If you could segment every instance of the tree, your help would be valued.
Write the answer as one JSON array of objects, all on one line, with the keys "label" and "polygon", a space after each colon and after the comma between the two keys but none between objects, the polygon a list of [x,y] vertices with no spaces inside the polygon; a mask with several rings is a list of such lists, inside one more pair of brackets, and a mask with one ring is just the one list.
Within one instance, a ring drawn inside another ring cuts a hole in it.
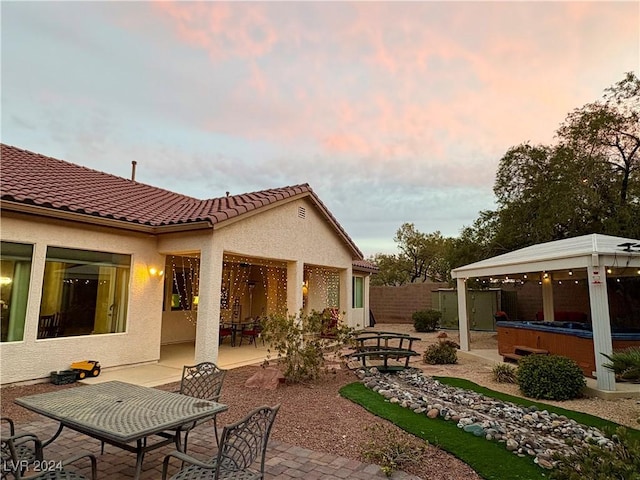
[{"label": "tree", "polygon": [[450,273],[450,265],[446,257],[446,252],[451,239],[443,238],[439,231],[429,234],[420,233],[412,223],[405,223],[397,231],[394,240],[398,245],[400,252],[396,254],[386,254],[378,253],[368,259],[379,267],[379,271],[371,280],[372,285],[399,286],[408,283],[424,282],[428,280],[437,281],[445,281],[449,279]]},{"label": "tree", "polygon": [[629,200],[638,201],[637,197],[629,199],[630,188],[629,184],[633,177],[638,175],[640,159],[640,79],[632,72],[628,72],[623,80],[606,90],[603,100],[590,103],[570,113],[557,132],[560,142],[583,155],[605,162],[611,167],[613,174],[619,177],[619,199],[621,207],[627,205]]},{"label": "tree", "polygon": [[378,253],[367,259],[378,266],[379,270],[377,274],[371,277],[371,286],[400,286],[404,284],[409,283],[410,279],[409,275],[410,265],[407,259],[401,258],[394,254],[388,254]]},{"label": "tree", "polygon": [[559,143],[551,146],[523,144],[510,148],[500,161],[494,186],[498,207],[495,213],[498,220],[489,250],[499,253],[546,241],[550,241],[592,233],[602,233],[637,238],[640,234],[640,169],[640,81],[632,74],[627,74],[623,80],[605,91],[603,100],[588,104],[570,114],[558,130]]},{"label": "tree", "polygon": [[416,230],[413,223],[404,223],[397,231],[394,240],[398,245],[400,252],[400,258],[409,263],[410,267],[409,275],[411,284],[417,281],[425,282],[427,279],[438,280],[442,280],[442,264],[444,260],[445,240],[439,231],[429,234],[425,234]]}]

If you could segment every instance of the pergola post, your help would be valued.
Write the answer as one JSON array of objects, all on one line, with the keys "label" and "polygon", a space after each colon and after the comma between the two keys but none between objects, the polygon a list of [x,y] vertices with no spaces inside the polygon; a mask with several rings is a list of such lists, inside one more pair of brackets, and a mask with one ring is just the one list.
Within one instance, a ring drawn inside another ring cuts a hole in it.
[{"label": "pergola post", "polygon": [[466,351],[470,351],[469,324],[467,313],[467,300],[466,279],[462,278],[457,278],[457,286],[458,316],[460,344],[460,350]]},{"label": "pergola post", "polygon": [[555,319],[554,305],[553,294],[553,286],[552,281],[551,274],[544,274],[542,281],[542,289],[543,311],[544,321],[554,321]]},{"label": "pergola post", "polygon": [[611,330],[607,290],[606,273],[604,269],[599,266],[598,256],[594,255],[592,265],[588,266],[588,274],[589,294],[592,320],[593,343],[595,358],[597,382],[597,388],[601,390],[616,391],[614,372],[604,367],[603,364],[609,361],[603,354],[611,355],[613,349],[612,344]]}]

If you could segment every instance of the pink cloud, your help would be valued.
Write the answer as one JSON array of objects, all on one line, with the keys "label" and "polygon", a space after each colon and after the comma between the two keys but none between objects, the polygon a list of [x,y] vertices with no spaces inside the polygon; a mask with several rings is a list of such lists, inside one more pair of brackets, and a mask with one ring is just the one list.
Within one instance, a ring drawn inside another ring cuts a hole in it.
[{"label": "pink cloud", "polygon": [[[207,117],[206,128],[273,142],[314,144],[323,155],[352,155],[392,169],[395,162],[426,163],[459,169],[473,181],[483,182],[494,173],[483,164],[489,156],[495,163],[508,147],[524,141],[551,142],[556,128],[570,110],[599,97],[603,89],[621,77],[622,71],[604,75],[603,69],[639,54],[637,16],[629,15],[625,8],[593,3],[456,2],[388,3],[339,3],[286,5],[265,3],[160,3],[156,4],[157,11],[171,19],[178,39],[208,52],[216,75],[240,64],[240,73],[233,89],[223,92],[228,109]],[[619,47],[627,39],[636,39],[629,52]],[[578,72],[593,72],[593,78],[578,78]]]}]

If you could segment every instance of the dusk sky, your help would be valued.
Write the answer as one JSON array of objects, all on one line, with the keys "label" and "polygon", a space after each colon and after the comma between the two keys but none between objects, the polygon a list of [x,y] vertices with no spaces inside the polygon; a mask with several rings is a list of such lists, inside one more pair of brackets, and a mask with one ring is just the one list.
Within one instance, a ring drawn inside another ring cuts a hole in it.
[{"label": "dusk sky", "polygon": [[471,225],[481,210],[494,209],[493,184],[498,163],[509,147],[525,142],[552,144],[555,131],[570,111],[596,100],[628,71],[640,72],[640,2],[235,2],[2,2],[1,142],[130,179],[132,159],[138,162],[135,180],[204,199],[307,182],[366,255],[397,252],[393,234],[405,222],[412,222],[420,232],[457,236],[462,228]]}]

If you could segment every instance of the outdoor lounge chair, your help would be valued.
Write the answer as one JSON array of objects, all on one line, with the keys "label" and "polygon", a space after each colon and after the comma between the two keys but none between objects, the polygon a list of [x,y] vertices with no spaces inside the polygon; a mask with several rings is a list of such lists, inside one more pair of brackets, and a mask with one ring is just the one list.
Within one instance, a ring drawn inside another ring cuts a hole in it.
[{"label": "outdoor lounge chair", "polygon": [[[183,462],[184,467],[170,479],[175,480],[212,478],[214,479],[229,478],[248,480],[263,479],[267,444],[274,421],[280,405],[274,407],[262,406],[249,413],[246,417],[235,423],[224,427],[216,456],[209,461],[199,460],[180,451],[176,451],[166,456],[163,463],[163,480],[167,479],[170,458],[175,458]],[[259,469],[250,467],[259,460]]]},{"label": "outdoor lounge chair", "polygon": [[[226,371],[221,369],[215,364],[211,362],[203,362],[193,366],[184,366],[179,393],[193,397],[215,402],[219,401]],[[184,444],[183,448],[186,453],[187,447],[189,431],[197,425],[194,423],[193,425],[183,428],[185,432]],[[216,443],[219,444],[216,418],[214,415],[213,420]]]},{"label": "outdoor lounge chair", "polygon": [[[89,453],[80,453],[70,458],[60,461],[43,459],[42,443],[36,435],[25,433],[2,438],[2,478],[9,478],[9,475],[18,480],[25,478],[32,480],[84,480],[88,478],[76,472],[66,470],[66,466],[86,457],[91,463],[91,479],[95,480],[97,476],[97,465],[95,456]],[[35,471],[36,464],[39,468],[39,472]]]}]

